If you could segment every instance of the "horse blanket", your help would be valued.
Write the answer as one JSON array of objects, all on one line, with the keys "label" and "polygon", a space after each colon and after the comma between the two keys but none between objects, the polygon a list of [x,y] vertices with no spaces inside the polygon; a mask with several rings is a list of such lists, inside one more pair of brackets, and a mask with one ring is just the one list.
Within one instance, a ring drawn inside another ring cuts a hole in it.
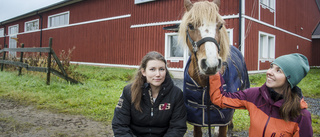
[{"label": "horse blanket", "polygon": [[[207,109],[207,87],[201,87],[192,79],[188,73],[188,71],[191,59],[189,58],[184,71],[184,83],[183,88],[184,100],[187,110],[187,119],[188,123],[198,126],[208,126]],[[223,73],[222,76],[225,82],[223,86],[224,91],[229,92],[234,92],[245,89],[250,87],[250,83],[245,62],[241,52],[235,47],[231,45],[230,56],[223,64],[225,67],[224,75]],[[210,100],[210,126],[224,126],[228,125],[231,120],[233,116],[234,110],[229,108],[223,109],[211,103]]]}]

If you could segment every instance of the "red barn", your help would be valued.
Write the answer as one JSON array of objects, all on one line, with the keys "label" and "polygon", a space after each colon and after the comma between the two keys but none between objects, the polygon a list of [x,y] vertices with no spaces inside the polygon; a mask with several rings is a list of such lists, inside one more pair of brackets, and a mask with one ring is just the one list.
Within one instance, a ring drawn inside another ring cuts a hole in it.
[{"label": "red barn", "polygon": [[[47,47],[49,37],[53,37],[53,47],[56,53],[76,47],[73,53],[72,63],[122,67],[137,67],[142,57],[149,51],[157,51],[163,54],[168,61],[168,66],[172,73],[181,75],[176,75],[181,78],[182,74],[173,72],[183,72],[183,68],[188,56],[188,51],[177,45],[177,32],[162,29],[179,23],[184,11],[183,0],[85,0],[67,0],[0,22],[0,47],[3,48],[5,44],[11,47],[17,47],[17,41],[11,38],[17,38],[20,43],[24,43],[26,47]],[[229,35],[230,43],[240,49],[244,56],[247,64],[248,69],[251,73],[265,71],[275,58],[284,54],[293,53],[300,53],[307,56],[311,66],[320,66],[319,54],[320,50],[320,27],[318,26],[320,19],[319,4],[319,0],[309,0],[305,1],[297,0],[221,0],[220,13],[225,20]]]}]

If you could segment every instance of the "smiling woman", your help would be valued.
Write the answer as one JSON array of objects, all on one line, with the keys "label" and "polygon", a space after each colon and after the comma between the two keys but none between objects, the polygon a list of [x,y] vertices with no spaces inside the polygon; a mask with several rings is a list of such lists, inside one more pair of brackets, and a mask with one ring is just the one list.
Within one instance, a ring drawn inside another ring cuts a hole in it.
[{"label": "smiling woman", "polygon": [[313,135],[311,116],[310,112],[307,109],[307,104],[305,101],[300,88],[296,86],[307,74],[310,71],[308,59],[302,54],[295,53],[278,57],[271,65],[266,74],[266,83],[259,88],[251,88],[233,93],[221,92],[221,86],[224,82],[222,78],[220,78],[220,73],[210,77],[210,89],[211,101],[215,104],[223,108],[246,109],[250,112],[250,123],[249,136],[293,136],[297,137],[301,136],[308,137],[312,137]]},{"label": "smiling woman", "polygon": [[164,57],[158,52],[153,51],[146,54],[143,58],[134,80],[132,84],[127,85],[123,90],[122,94],[115,109],[112,124],[113,131],[115,136],[154,136],[166,136],[183,137],[187,129],[186,122],[186,109],[183,102],[183,95],[181,89],[175,86],[169,74]]}]

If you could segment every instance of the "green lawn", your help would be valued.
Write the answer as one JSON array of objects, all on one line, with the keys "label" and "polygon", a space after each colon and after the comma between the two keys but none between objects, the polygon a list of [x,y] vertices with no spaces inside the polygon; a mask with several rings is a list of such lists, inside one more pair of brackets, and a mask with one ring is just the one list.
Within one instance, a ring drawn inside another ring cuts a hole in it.
[{"label": "green lawn", "polygon": [[[101,121],[109,125],[113,116],[114,107],[115,107],[123,88],[133,76],[136,70],[134,69],[113,68],[107,67],[87,66],[79,65],[75,70],[78,77],[81,77],[80,80],[83,84],[71,84],[62,79],[52,75],[50,85],[46,85],[46,74],[42,73],[28,72],[23,69],[22,76],[18,76],[18,71],[0,71],[0,97],[13,99],[21,102],[25,104],[31,104],[40,109],[48,109],[55,112],[74,114],[80,114],[98,121]],[[320,98],[320,69],[311,69],[307,77],[300,82],[298,86],[303,90],[303,95],[307,97]],[[235,110],[234,119],[235,126],[234,130],[239,131],[244,130],[248,130],[249,124],[249,113],[245,110]],[[265,74],[250,75],[251,87],[261,86],[265,81]],[[320,134],[319,124],[320,120],[319,116],[313,116],[313,123],[314,133]]]}]

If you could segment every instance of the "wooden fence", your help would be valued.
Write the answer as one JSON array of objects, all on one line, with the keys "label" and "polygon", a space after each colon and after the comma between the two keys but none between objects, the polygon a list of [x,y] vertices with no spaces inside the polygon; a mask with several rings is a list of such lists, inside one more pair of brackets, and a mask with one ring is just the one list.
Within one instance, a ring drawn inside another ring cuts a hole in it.
[{"label": "wooden fence", "polygon": [[[68,75],[64,69],[59,59],[52,48],[52,38],[49,38],[49,47],[29,48],[24,48],[24,44],[22,42],[21,47],[22,48],[7,48],[6,44],[4,48],[5,49],[0,50],[0,53],[4,53],[3,54],[2,60],[0,60],[1,67],[1,71],[3,71],[4,67],[4,64],[7,64],[17,66],[19,67],[19,75],[21,75],[21,71],[23,67],[24,68],[29,71],[34,71],[43,72],[47,73],[47,80],[46,84],[50,85],[50,73],[51,73],[70,82],[76,84],[81,82],[79,82],[69,77],[68,76]],[[23,53],[26,52],[40,52],[40,55],[42,52],[47,53],[48,53],[47,63],[47,67],[39,67],[31,66],[26,63],[23,63]],[[19,63],[18,61],[5,60],[6,54],[6,52],[10,52],[8,51],[15,52],[21,52],[20,59]],[[61,72],[58,71],[52,68],[51,67],[51,56],[53,57],[59,68]]]}]

